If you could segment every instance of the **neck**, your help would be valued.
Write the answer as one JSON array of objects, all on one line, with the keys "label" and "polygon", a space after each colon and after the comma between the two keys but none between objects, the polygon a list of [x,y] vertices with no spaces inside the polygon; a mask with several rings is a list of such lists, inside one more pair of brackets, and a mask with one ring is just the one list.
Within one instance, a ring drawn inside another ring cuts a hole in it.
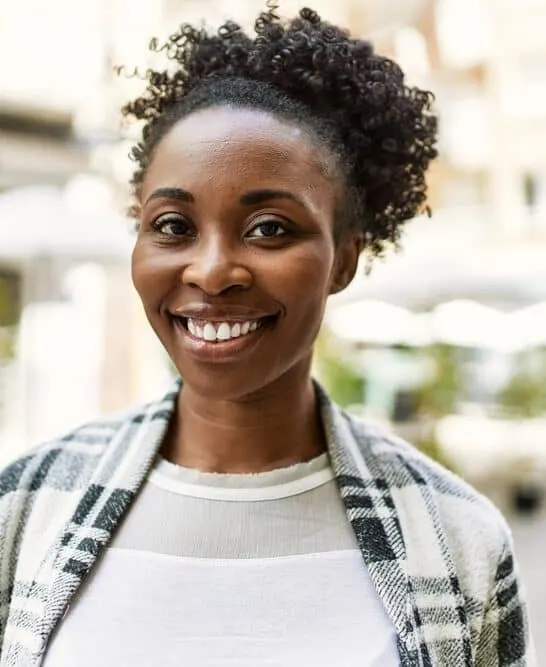
[{"label": "neck", "polygon": [[173,421],[163,449],[163,455],[169,460],[177,464],[207,472],[228,473],[246,473],[261,472],[291,465],[312,459],[327,450],[320,421],[314,387],[307,373],[302,377],[280,382],[256,396],[234,401],[215,401],[195,393],[190,387],[184,385],[179,396],[176,417]]}]

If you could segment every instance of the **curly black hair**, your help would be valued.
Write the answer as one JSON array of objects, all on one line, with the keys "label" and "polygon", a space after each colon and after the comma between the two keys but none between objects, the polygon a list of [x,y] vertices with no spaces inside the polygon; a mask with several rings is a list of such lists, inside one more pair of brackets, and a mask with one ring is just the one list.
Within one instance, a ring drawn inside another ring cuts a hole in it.
[{"label": "curly black hair", "polygon": [[137,214],[141,184],[159,141],[178,120],[198,109],[225,104],[264,110],[297,123],[331,150],[344,176],[345,193],[336,222],[344,229],[356,229],[362,232],[366,248],[373,255],[381,255],[389,243],[397,243],[403,223],[428,210],[426,172],[431,161],[436,157],[437,119],[432,110],[433,93],[405,85],[404,72],[394,61],[375,53],[371,42],[350,37],[347,31],[322,20],[315,11],[306,8],[288,22],[280,21],[275,3],[270,1],[255,21],[255,35],[249,35],[236,23],[228,21],[214,33],[185,23],[161,46],[155,38],[150,43],[150,50],[164,53],[174,66],[169,70],[145,72],[146,88],[143,94],[123,107],[122,114],[144,122],[141,141],[131,150],[131,157],[138,165],[131,181],[136,204],[133,210]]}]

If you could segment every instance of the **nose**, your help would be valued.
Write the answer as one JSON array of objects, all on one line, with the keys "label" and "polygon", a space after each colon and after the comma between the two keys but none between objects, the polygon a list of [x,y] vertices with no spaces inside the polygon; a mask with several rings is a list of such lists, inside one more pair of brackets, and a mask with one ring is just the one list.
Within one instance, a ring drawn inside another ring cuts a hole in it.
[{"label": "nose", "polygon": [[247,289],[252,285],[253,279],[251,271],[242,263],[240,253],[234,248],[230,248],[229,243],[218,234],[208,238],[202,238],[194,247],[194,255],[184,267],[181,274],[182,284],[199,289],[208,295],[215,296],[235,288]]}]

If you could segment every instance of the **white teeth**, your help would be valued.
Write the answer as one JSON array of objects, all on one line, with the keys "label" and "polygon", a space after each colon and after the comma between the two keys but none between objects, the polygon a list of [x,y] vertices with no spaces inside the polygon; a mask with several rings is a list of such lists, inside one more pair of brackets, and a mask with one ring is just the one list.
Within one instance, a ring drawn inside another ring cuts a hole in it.
[{"label": "white teeth", "polygon": [[209,322],[205,324],[205,326],[203,330],[203,336],[204,340],[209,341],[215,341],[216,339],[216,331],[213,324]]},{"label": "white teeth", "polygon": [[225,322],[222,322],[219,326],[217,331],[216,334],[216,338],[219,340],[229,340],[231,337],[231,333],[229,325]]},{"label": "white teeth", "polygon": [[225,322],[218,323],[198,321],[188,318],[187,323],[187,328],[189,332],[193,337],[204,340],[208,342],[214,342],[218,341],[222,342],[242,336],[255,331],[259,328],[260,322],[257,320],[242,322],[236,322],[232,324]]}]

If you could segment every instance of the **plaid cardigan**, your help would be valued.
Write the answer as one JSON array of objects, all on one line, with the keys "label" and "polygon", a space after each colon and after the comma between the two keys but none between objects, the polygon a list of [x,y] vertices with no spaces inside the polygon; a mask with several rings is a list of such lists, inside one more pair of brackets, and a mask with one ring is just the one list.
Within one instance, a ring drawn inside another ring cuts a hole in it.
[{"label": "plaid cardigan", "polygon": [[[534,664],[529,645],[528,621],[517,578],[509,532],[498,511],[474,490],[407,444],[347,416],[317,387],[329,452],[342,499],[365,563],[397,634],[400,663],[403,667],[522,667]],[[153,465],[167,427],[180,386],[179,382],[163,399],[126,414],[85,425],[62,438],[35,449],[0,472],[0,667],[31,667],[41,665],[53,633],[68,611],[72,599],[95,565]]]}]

